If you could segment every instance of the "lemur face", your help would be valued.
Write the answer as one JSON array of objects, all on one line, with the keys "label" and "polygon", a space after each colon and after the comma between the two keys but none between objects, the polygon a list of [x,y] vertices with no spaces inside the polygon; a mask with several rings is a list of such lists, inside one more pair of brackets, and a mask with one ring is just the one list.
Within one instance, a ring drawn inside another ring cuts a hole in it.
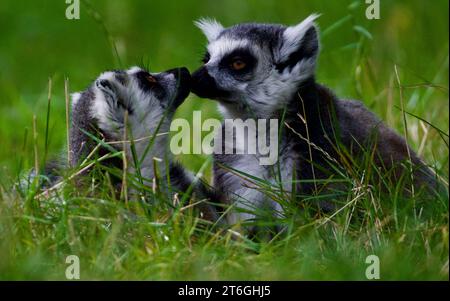
[{"label": "lemur face", "polygon": [[[150,73],[143,69],[135,67],[125,71],[112,71],[101,74],[88,89],[81,93],[72,94],[72,104],[70,138],[71,165],[76,166],[91,152],[97,143],[87,136],[86,132],[111,143],[112,147],[121,150],[125,144],[129,150],[131,144],[125,141],[134,140],[136,153],[141,158],[146,155],[143,165],[147,166],[149,178],[152,168],[146,165],[151,165],[153,157],[162,158],[167,151],[166,144],[171,120],[175,110],[189,94],[191,78],[189,72],[186,68],[175,69],[160,73]],[[148,152],[148,144],[153,140],[152,148]]]},{"label": "lemur face", "polygon": [[124,123],[126,112],[130,129],[135,140],[153,133],[158,126],[161,119],[166,118],[159,127],[163,129],[167,127],[175,110],[184,100],[188,96],[190,89],[190,72],[185,68],[175,69],[160,73],[152,73],[137,67],[124,71],[112,71],[101,74],[88,91],[94,94],[89,104],[79,104],[78,100],[82,94],[74,95],[73,100],[73,111],[78,106],[88,105],[91,117],[98,128],[110,139],[122,139],[125,127]]},{"label": "lemur face", "polygon": [[244,109],[252,111],[254,114],[266,116],[284,107],[297,91],[300,84],[313,77],[318,50],[317,32],[313,22],[317,16],[312,15],[296,26],[286,27],[281,25],[261,24],[239,24],[229,28],[224,28],[216,21],[202,20],[196,23],[206,36],[208,40],[207,50],[203,61],[204,65],[192,74],[192,91],[201,97],[219,100],[224,107],[240,110]]}]

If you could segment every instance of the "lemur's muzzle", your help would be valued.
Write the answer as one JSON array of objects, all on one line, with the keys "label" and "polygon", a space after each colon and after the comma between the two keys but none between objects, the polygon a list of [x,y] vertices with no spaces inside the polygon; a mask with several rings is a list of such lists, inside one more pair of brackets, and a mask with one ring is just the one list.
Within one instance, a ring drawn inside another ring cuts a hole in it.
[{"label": "lemur's muzzle", "polygon": [[174,75],[176,80],[177,88],[176,86],[177,91],[174,100],[173,104],[176,108],[177,107],[186,99],[190,92],[191,81],[191,77],[190,73],[188,69],[184,67],[180,67],[182,68],[177,68],[166,71],[166,73],[169,73]]},{"label": "lemur's muzzle", "polygon": [[191,91],[197,95],[202,98],[218,99],[222,99],[228,96],[228,92],[220,89],[217,85],[215,79],[210,76],[205,66],[203,66],[196,71],[192,74]]}]

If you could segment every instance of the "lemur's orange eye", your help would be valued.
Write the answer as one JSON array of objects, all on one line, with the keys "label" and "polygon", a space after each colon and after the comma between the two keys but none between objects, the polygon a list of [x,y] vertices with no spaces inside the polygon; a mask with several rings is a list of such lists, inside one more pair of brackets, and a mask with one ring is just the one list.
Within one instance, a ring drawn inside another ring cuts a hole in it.
[{"label": "lemur's orange eye", "polygon": [[239,58],[237,58],[233,60],[231,65],[232,69],[233,69],[237,71],[239,71],[245,68],[246,67],[246,63],[241,59]]},{"label": "lemur's orange eye", "polygon": [[153,84],[157,83],[157,79],[153,76],[152,75],[148,75],[147,74],[146,79],[149,83]]}]

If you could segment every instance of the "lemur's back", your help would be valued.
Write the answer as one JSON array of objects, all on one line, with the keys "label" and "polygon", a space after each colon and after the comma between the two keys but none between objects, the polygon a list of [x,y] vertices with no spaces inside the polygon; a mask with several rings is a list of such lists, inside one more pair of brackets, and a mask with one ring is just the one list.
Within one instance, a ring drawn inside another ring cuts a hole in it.
[{"label": "lemur's back", "polygon": [[414,185],[418,188],[425,185],[434,190],[439,190],[439,184],[436,178],[431,171],[411,148],[402,136],[389,127],[373,113],[366,108],[363,103],[353,100],[336,100],[336,113],[339,123],[341,138],[344,145],[356,155],[361,151],[361,146],[368,148],[375,148],[376,151],[374,159],[377,166],[382,166],[386,170],[394,169],[394,177],[398,179],[404,171],[405,165],[400,166],[410,160],[412,165]]}]

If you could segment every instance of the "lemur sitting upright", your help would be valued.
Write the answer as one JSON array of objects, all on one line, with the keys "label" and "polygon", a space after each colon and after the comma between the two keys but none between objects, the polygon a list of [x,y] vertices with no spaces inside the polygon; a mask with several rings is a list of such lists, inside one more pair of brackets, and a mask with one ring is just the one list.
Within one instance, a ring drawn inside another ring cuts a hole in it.
[{"label": "lemur sitting upright", "polygon": [[[268,207],[273,209],[274,214],[283,212],[282,206],[254,187],[253,180],[235,171],[267,180],[275,185],[279,173],[284,191],[295,191],[307,194],[314,192],[314,180],[328,178],[333,172],[329,161],[339,161],[343,153],[337,151],[344,147],[354,156],[374,143],[376,152],[375,157],[376,165],[387,170],[393,169],[396,177],[400,177],[404,170],[399,163],[412,159],[414,183],[417,189],[423,185],[434,189],[438,184],[433,174],[407,144],[405,140],[389,128],[360,102],[351,100],[340,100],[329,90],[315,82],[315,68],[319,49],[318,34],[314,21],[317,16],[312,15],[297,25],[289,27],[272,24],[240,24],[227,28],[213,20],[201,20],[195,23],[206,36],[208,43],[203,65],[192,76],[192,91],[200,97],[218,100],[225,118],[240,119],[265,119],[274,118],[284,122],[290,128],[282,127],[279,148],[278,166],[263,166],[259,164],[258,155],[244,154],[214,154],[214,185],[223,197],[223,201],[234,204],[243,210],[229,215],[229,222],[234,224],[255,218],[255,208]],[[236,141],[245,141],[248,137],[235,137]],[[226,127],[222,126],[222,140],[225,135]],[[301,183],[292,187],[293,179]]]},{"label": "lemur sitting upright", "polygon": [[[176,108],[183,102],[190,92],[190,72],[185,68],[175,69],[160,73],[152,73],[137,67],[124,71],[112,71],[101,74],[88,89],[83,92],[72,94],[72,103],[70,137],[70,164],[74,167],[78,166],[96,147],[100,143],[91,138],[87,133],[104,140],[114,148],[122,151],[125,144],[128,166],[128,173],[133,174],[139,171],[145,185],[153,185],[152,181],[155,176],[155,162],[159,162],[157,168],[162,185],[169,175],[171,185],[174,191],[186,192],[195,178],[173,161],[171,153],[168,149],[168,138],[170,123]],[[195,193],[201,198],[207,198],[214,196],[202,182],[193,183]],[[205,219],[216,220],[215,212],[211,206],[201,205],[200,209]],[[138,171],[132,153],[130,140],[134,141],[135,157],[142,162]],[[122,159],[118,158],[112,162],[107,162],[122,168]],[[101,156],[110,150],[103,146],[98,151]],[[149,148],[149,142],[154,140]]]}]

